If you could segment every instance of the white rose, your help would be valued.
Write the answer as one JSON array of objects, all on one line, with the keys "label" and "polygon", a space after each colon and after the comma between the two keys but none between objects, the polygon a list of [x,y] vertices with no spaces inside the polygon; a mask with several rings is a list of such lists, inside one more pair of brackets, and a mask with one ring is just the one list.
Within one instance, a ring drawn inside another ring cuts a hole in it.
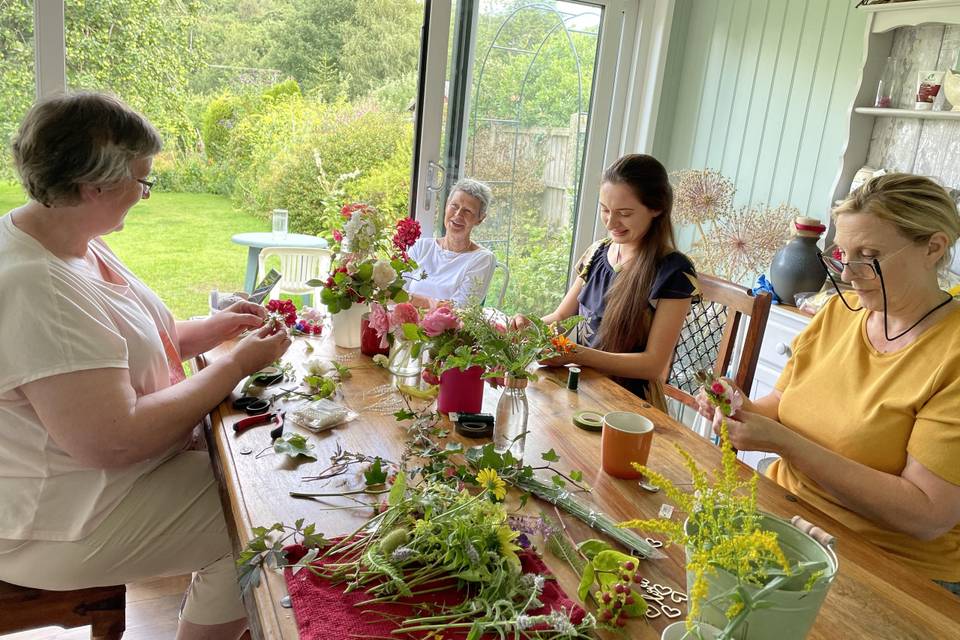
[{"label": "white rose", "polygon": [[376,262],[373,267],[372,277],[376,285],[381,288],[385,288],[392,284],[397,279],[397,273],[393,268],[389,261],[382,259]]}]

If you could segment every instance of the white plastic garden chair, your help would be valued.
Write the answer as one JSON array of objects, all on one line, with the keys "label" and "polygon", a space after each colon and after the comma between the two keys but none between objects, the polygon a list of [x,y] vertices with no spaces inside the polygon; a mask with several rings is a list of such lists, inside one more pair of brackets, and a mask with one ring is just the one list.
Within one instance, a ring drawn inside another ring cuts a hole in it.
[{"label": "white plastic garden chair", "polygon": [[319,248],[299,248],[265,247],[259,255],[258,277],[266,272],[265,266],[267,258],[274,256],[279,257],[281,278],[275,287],[270,292],[270,299],[276,299],[282,294],[302,296],[309,295],[313,297],[312,304],[316,307],[320,307],[320,288],[309,287],[306,283],[312,279],[325,279],[330,269],[332,253],[329,249]]}]

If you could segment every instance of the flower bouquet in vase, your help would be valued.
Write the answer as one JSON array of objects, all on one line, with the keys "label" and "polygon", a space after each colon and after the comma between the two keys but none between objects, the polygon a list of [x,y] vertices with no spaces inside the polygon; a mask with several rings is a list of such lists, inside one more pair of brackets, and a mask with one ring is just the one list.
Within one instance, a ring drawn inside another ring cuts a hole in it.
[{"label": "flower bouquet in vase", "polygon": [[439,384],[438,411],[446,413],[452,412],[475,413],[482,409],[483,387],[482,376],[490,363],[480,348],[476,337],[465,325],[460,317],[468,311],[454,309],[446,305],[440,305],[424,314],[418,324],[407,322],[402,325],[403,336],[428,354],[428,362],[423,371],[423,380],[430,384]]},{"label": "flower bouquet in vase", "polygon": [[[688,453],[680,449],[692,478],[693,493],[685,493],[664,476],[645,466],[633,465],[688,515],[683,523],[670,518],[624,521],[620,526],[663,533],[673,543],[685,545],[687,560],[687,589],[691,599],[684,638],[801,640],[807,636],[837,571],[837,557],[826,534],[796,517],[790,522],[758,510],[756,504],[757,474],[743,482],[730,441],[725,417],[734,414],[739,405],[739,394],[725,381],[713,378],[710,373],[702,373],[703,394],[724,417],[721,423],[722,464],[713,483]],[[720,632],[710,637],[703,633],[711,625]]]},{"label": "flower bouquet in vase", "polygon": [[506,317],[501,312],[475,307],[470,307],[461,311],[461,318],[466,330],[475,336],[480,351],[492,365],[488,378],[503,378],[503,392],[497,406],[494,431],[494,445],[498,453],[509,451],[516,460],[522,462],[529,414],[526,388],[529,380],[537,377],[528,369],[536,361],[548,359],[573,352],[574,344],[564,335],[583,319],[578,316],[568,318],[561,323],[549,326],[538,318],[529,318],[529,323],[520,328],[509,327]]},{"label": "flower bouquet in vase", "polygon": [[342,232],[335,231],[335,240],[341,245],[326,281],[312,280],[307,285],[321,287],[321,300],[332,314],[334,339],[338,347],[356,348],[361,346],[362,316],[368,309],[368,303],[376,301],[382,304],[407,301],[408,295],[403,289],[403,274],[414,271],[418,266],[405,252],[419,236],[419,223],[405,218],[392,227],[374,207],[363,204],[351,204],[343,206],[342,213],[346,221]]}]

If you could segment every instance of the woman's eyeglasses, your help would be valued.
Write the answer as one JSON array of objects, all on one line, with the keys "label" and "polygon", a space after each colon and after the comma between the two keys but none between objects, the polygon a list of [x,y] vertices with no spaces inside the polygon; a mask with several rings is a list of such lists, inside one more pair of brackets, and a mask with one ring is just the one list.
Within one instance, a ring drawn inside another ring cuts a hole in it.
[{"label": "woman's eyeglasses", "polygon": [[840,277],[846,268],[853,280],[869,280],[876,279],[880,273],[880,262],[898,254],[911,245],[909,243],[896,251],[881,258],[874,258],[870,260],[854,261],[841,261],[838,250],[829,256],[818,251],[817,255],[831,280],[835,277]]},{"label": "woman's eyeglasses", "polygon": [[150,176],[146,179],[141,179],[137,178],[136,181],[141,184],[145,188],[143,190],[145,194],[150,192],[154,185],[156,184],[157,180],[154,176]]}]

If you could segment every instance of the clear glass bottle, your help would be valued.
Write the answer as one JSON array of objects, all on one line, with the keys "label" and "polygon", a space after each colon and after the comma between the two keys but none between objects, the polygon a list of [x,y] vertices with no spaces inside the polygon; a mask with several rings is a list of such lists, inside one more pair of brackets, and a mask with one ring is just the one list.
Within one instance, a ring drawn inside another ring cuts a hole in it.
[{"label": "clear glass bottle", "polygon": [[504,385],[504,389],[497,406],[494,429],[494,445],[497,452],[502,454],[508,450],[518,462],[522,463],[524,452],[529,411],[525,389],[527,385],[527,379],[517,379],[507,375]]},{"label": "clear glass bottle", "polygon": [[885,66],[878,85],[875,101],[875,107],[886,108],[894,107],[893,102],[894,86],[897,70],[897,62],[895,58],[891,56],[886,59]]},{"label": "clear glass bottle", "polygon": [[[422,367],[419,349],[415,349],[418,344],[400,337],[395,337],[389,352],[387,369],[396,376],[402,378],[420,376]],[[416,355],[412,354],[416,350]]]}]

